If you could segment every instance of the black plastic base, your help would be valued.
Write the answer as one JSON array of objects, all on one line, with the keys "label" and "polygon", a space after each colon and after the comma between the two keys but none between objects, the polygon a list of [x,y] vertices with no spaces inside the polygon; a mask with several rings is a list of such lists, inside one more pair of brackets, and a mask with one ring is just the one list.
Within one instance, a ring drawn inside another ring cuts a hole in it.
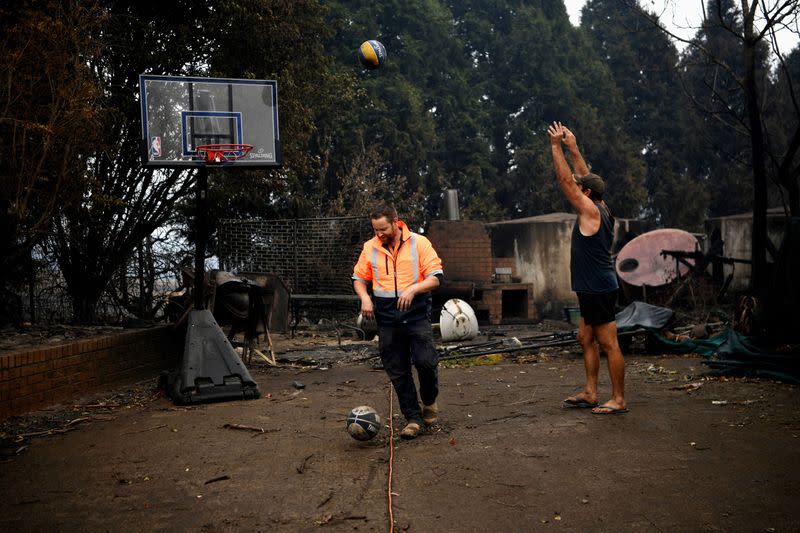
[{"label": "black plastic base", "polygon": [[167,393],[175,403],[180,405],[198,403],[260,398],[260,391],[238,354],[225,336],[210,311],[206,310],[190,311],[187,327],[183,358],[180,371],[162,376],[162,383]]}]

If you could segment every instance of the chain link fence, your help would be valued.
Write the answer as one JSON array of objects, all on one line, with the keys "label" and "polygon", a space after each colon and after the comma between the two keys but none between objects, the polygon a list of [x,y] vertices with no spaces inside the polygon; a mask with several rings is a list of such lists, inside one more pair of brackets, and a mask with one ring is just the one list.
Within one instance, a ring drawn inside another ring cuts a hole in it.
[{"label": "chain link fence", "polygon": [[254,272],[276,275],[284,282],[291,293],[297,298],[292,305],[294,325],[334,319],[341,323],[352,321],[359,311],[358,301],[339,298],[323,298],[327,296],[353,296],[352,277],[353,268],[361,252],[364,242],[375,235],[368,216],[307,219],[261,220],[221,220],[218,229],[218,255],[221,269],[233,272]]},{"label": "chain link fence", "polygon": [[353,294],[351,274],[364,242],[373,236],[374,232],[368,218],[364,217],[268,220],[221,220],[218,231],[218,253],[221,269],[233,272],[257,272],[273,274],[281,278],[292,293],[328,295]]}]

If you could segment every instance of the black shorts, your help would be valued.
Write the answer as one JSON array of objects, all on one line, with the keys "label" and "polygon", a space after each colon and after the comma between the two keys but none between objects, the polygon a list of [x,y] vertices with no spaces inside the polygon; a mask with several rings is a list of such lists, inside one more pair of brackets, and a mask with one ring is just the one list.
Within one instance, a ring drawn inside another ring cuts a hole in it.
[{"label": "black shorts", "polygon": [[615,321],[615,305],[617,298],[617,290],[605,293],[588,293],[580,292],[576,293],[579,301],[580,314],[583,318],[586,325],[601,325]]}]

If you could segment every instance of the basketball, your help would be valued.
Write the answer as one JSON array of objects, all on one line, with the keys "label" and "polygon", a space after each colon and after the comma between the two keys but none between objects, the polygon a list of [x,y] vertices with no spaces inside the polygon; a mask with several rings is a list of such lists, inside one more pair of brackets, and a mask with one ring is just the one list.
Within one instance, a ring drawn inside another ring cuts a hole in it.
[{"label": "basketball", "polygon": [[370,70],[380,68],[386,60],[386,50],[382,43],[376,40],[368,40],[361,44],[358,51],[358,58],[360,63],[366,68]]},{"label": "basketball", "polygon": [[353,408],[347,417],[346,424],[346,428],[351,437],[360,441],[366,441],[372,439],[380,432],[381,424],[381,419],[378,413],[372,407],[366,406],[361,406]]}]

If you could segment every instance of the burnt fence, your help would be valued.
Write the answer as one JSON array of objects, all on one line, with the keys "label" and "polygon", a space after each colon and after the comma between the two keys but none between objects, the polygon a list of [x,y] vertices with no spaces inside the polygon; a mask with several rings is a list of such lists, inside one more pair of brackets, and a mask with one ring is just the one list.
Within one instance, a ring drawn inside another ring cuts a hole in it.
[{"label": "burnt fence", "polygon": [[[274,220],[222,220],[218,228],[218,256],[221,269],[234,272],[258,272],[278,275],[293,294],[338,295],[353,295],[351,275],[363,245],[374,233],[367,216],[356,217]],[[138,249],[114,277],[98,303],[98,322],[115,323],[135,318],[160,318],[165,294],[178,288],[180,277],[180,260],[191,256],[190,247],[174,238],[163,238],[155,243],[149,241]],[[69,323],[73,321],[71,299],[66,290],[66,284],[53,257],[44,250],[37,250],[32,283],[10,294],[7,306],[15,306],[22,318],[41,324]],[[357,311],[357,303],[338,305],[348,312]]]},{"label": "burnt fence", "polygon": [[[137,320],[154,321],[166,320],[162,313],[168,292],[179,289],[180,279],[180,269],[175,257],[186,257],[187,251],[183,243],[156,241],[149,237],[135,249],[128,260],[115,272],[97,303],[96,312],[96,323],[113,324]],[[74,322],[72,303],[64,278],[52,253],[39,247],[34,250],[31,274],[27,284],[5,292],[5,304],[10,311],[7,316],[19,317],[23,323],[28,322],[41,325],[64,324]]]}]

